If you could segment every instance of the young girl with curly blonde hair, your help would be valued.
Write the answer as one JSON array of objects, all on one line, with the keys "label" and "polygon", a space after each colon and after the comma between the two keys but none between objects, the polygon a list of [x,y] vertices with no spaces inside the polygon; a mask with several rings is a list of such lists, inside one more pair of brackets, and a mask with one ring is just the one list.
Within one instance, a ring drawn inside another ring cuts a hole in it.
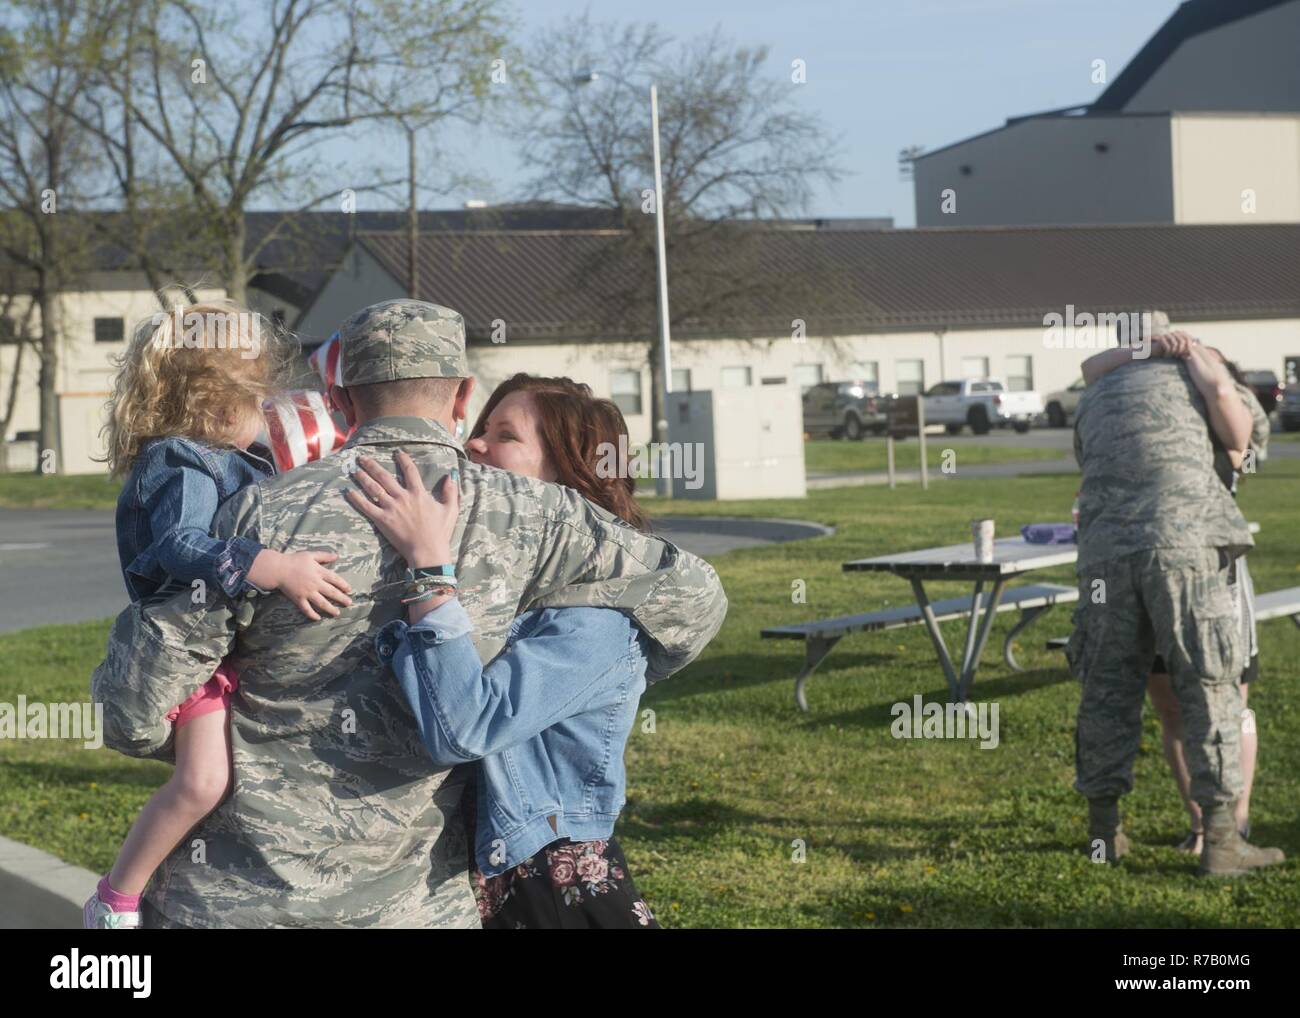
[{"label": "young girl with curly blonde hair", "polygon": [[[138,324],[118,366],[106,429],[108,462],[114,475],[125,477],[115,516],[120,564],[129,596],[136,604],[166,598],[183,591],[196,600],[280,591],[313,621],[350,603],[348,584],[325,566],[338,556],[322,551],[282,554],[241,536],[223,540],[209,535],[219,505],[241,488],[274,472],[271,464],[247,451],[263,428],[262,403],[276,392],[288,350],[259,316],[230,302],[214,301],[164,311]],[[155,869],[188,832],[226,797],[232,777],[228,717],[231,694],[238,686],[237,675],[226,660],[207,683],[165,715],[174,722],[176,772],[143,808],[111,869],[83,908],[86,928],[139,928],[139,900]]]}]

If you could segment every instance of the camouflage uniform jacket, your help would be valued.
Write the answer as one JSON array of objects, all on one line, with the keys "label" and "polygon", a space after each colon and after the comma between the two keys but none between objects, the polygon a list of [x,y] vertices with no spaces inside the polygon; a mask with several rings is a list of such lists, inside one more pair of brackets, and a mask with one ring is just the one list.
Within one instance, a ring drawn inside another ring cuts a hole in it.
[{"label": "camouflage uniform jacket", "polygon": [[394,472],[393,451],[406,448],[429,486],[455,466],[461,473],[462,509],[453,540],[463,604],[474,623],[476,647],[485,662],[501,649],[514,616],[533,606],[596,605],[626,609],[650,638],[649,675],[661,679],[694,659],[719,629],[727,600],[710,565],[656,537],[642,534],[564,487],[470,463],[444,427],[426,419],[393,417],[363,424],[342,451],[241,491],[223,505],[213,524],[216,536],[247,535],[280,552],[331,549],[340,557],[330,566],[353,587],[353,604],[334,619],[311,622],[278,593],[236,601],[210,590],[205,603],[193,604],[190,592],[123,612],[113,625],[106,657],[92,677],[94,699],[105,704],[105,742],[125,754],[173,760],[172,732],[163,714],[206,682],[220,661],[230,654],[241,679],[231,710],[233,792],[164,862],[145,897],[168,922],[191,926],[478,926],[476,909],[466,874],[467,844],[458,809],[465,773],[432,764],[397,682],[374,652],[374,634],[401,614],[404,563],[344,496],[358,455],[369,454]]},{"label": "camouflage uniform jacket", "polygon": [[1074,440],[1076,456],[1082,468],[1078,569],[1081,575],[1089,565],[1156,548],[1224,548],[1235,557],[1254,545],[1247,523],[1215,471],[1215,454],[1206,405],[1184,365],[1164,359],[1130,364],[1109,373],[1087,388],[1077,410]]},{"label": "camouflage uniform jacket", "polygon": [[1233,388],[1252,417],[1252,428],[1248,446],[1247,459],[1238,467],[1234,467],[1218,436],[1212,435],[1215,452],[1215,470],[1223,483],[1235,497],[1238,489],[1238,482],[1243,472],[1254,473],[1266,459],[1270,434],[1270,422],[1258,399],[1248,387],[1234,381]]}]

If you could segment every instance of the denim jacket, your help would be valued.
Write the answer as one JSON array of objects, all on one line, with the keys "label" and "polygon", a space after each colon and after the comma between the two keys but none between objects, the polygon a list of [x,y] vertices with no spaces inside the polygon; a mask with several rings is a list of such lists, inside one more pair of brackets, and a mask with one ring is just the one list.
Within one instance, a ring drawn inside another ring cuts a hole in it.
[{"label": "denim jacket", "polygon": [[502,653],[484,667],[470,638],[471,621],[459,602],[453,598],[412,625],[400,620],[388,623],[375,638],[380,659],[389,661],[416,718],[422,740],[436,763],[445,767],[480,759],[475,849],[478,866],[487,877],[506,871],[560,838],[583,842],[609,838],[625,799],[624,751],[645,685],[647,660],[641,632],[630,617],[615,609],[582,607],[532,610],[516,617]]},{"label": "denim jacket", "polygon": [[221,540],[208,536],[218,505],[244,487],[274,473],[270,464],[251,454],[232,449],[216,448],[182,436],[148,440],[135,460],[116,506],[116,532],[120,563],[129,595],[134,603],[153,597],[171,580],[187,585],[198,579],[235,597],[248,590],[247,572],[263,545],[244,536]]}]

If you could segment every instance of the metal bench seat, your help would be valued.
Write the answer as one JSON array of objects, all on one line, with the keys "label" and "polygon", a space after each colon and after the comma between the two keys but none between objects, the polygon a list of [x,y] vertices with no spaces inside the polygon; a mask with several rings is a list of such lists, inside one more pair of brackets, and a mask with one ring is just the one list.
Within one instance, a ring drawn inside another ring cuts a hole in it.
[{"label": "metal bench seat", "polygon": [[[806,663],[796,679],[796,700],[801,710],[808,710],[804,689],[808,678],[839,640],[853,633],[883,631],[924,623],[924,613],[918,604],[909,604],[861,614],[843,616],[804,623],[764,628],[759,635],[766,639],[797,639],[805,641]],[[1053,584],[1033,584],[1003,590],[995,609],[998,613],[1019,610],[1022,615],[1004,641],[1003,657],[1014,670],[1022,670],[1012,654],[1012,641],[1017,634],[1040,614],[1055,605],[1077,601],[1078,587]],[[971,595],[931,603],[935,622],[970,617],[973,605]],[[981,610],[988,610],[990,594],[981,594]]]},{"label": "metal bench seat", "polygon": [[1254,612],[1257,622],[1283,617],[1289,617],[1300,628],[1300,586],[1256,595],[1254,602]]},{"label": "metal bench seat", "polygon": [[[1300,587],[1294,587],[1256,595],[1254,602],[1254,614],[1257,622],[1286,617],[1290,617],[1296,626],[1300,628]],[[1046,648],[1050,650],[1063,650],[1068,642],[1068,637],[1057,637],[1046,640]]]}]

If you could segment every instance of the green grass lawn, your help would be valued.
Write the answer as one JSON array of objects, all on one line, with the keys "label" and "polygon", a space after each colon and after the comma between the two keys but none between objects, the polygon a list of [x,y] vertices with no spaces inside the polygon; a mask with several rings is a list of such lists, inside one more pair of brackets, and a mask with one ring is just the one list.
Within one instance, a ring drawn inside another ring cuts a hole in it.
[{"label": "green grass lawn", "polygon": [[19,474],[0,474],[0,508],[25,509],[115,509],[121,482],[104,475],[68,475],[25,473]]},{"label": "green grass lawn", "polygon": [[[967,540],[972,515],[993,515],[1003,536],[1027,522],[1068,520],[1077,477],[972,480],[931,488],[855,488],[813,492],[807,499],[718,504],[673,502],[672,513],[797,517],[835,525],[834,536],[731,553],[715,560],[732,602],[727,623],[701,661],[647,693],[642,708],[654,710],[654,732],[636,726],[628,748],[628,803],[618,828],[639,885],[666,926],[1043,927],[1296,926],[1300,919],[1300,751],[1300,631],[1283,619],[1261,625],[1263,675],[1252,694],[1262,749],[1252,817],[1258,843],[1282,846],[1293,859],[1276,871],[1217,883],[1198,881],[1188,858],[1172,849],[1188,825],[1162,759],[1155,716],[1146,716],[1135,790],[1123,806],[1135,850],[1118,872],[1089,862],[1079,850],[1085,841],[1085,802],[1072,789],[1074,719],[1079,696],[1059,654],[1043,650],[1043,639],[1068,632],[1068,608],[1048,614],[1020,640],[1024,675],[1008,671],[997,652],[1012,617],[999,616],[973,695],[1000,705],[1001,744],[985,751],[972,741],[894,740],[890,707],[915,695],[942,702],[947,690],[923,628],[845,639],[816,673],[809,687],[811,714],[795,711],[791,687],[803,655],[798,644],[757,640],[763,626],[910,602],[908,586],[894,577],[843,573],[839,564],[851,558]],[[106,869],[133,816],[168,768],[66,743],[0,743],[0,831],[100,872]],[[105,623],[0,635],[0,700],[83,698],[106,636]],[[1251,566],[1260,591],[1300,584],[1300,530],[1295,511],[1300,462],[1278,460],[1242,487],[1242,509],[1263,526]],[[806,581],[807,604],[791,604],[793,581]],[[1073,581],[1069,567],[1033,578]],[[936,596],[951,596],[970,588],[938,586]],[[951,622],[944,627],[951,646],[961,635]]]},{"label": "green grass lawn", "polygon": [[[882,472],[888,469],[886,442],[885,438],[867,438],[860,441],[810,440],[805,442],[805,467],[808,472]],[[944,450],[952,448],[954,456],[953,462],[958,470],[965,465],[1020,461],[1061,459],[1069,454],[1060,450],[1016,447],[1008,443],[999,444],[995,437],[988,444],[970,445],[951,445],[944,435],[927,435],[927,465],[930,470],[938,472],[943,462]],[[919,441],[913,439],[895,442],[896,469],[918,469],[920,465]]]}]

